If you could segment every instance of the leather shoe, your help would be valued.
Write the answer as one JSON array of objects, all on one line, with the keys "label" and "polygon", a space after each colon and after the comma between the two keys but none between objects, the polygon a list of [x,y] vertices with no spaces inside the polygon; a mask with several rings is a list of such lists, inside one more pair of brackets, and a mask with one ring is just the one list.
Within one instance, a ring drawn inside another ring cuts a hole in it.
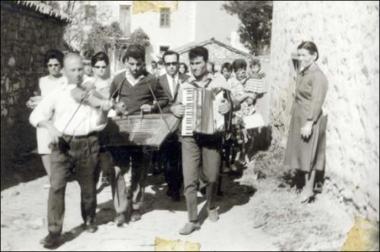
[{"label": "leather shoe", "polygon": [[94,220],[88,219],[84,224],[84,228],[87,232],[92,233],[96,232],[98,228],[97,225],[96,225]]},{"label": "leather shoe", "polygon": [[180,228],[179,234],[184,235],[188,235],[192,233],[193,231],[201,229],[200,228],[200,224],[197,222],[188,222],[190,223],[186,223],[185,225],[181,230]]},{"label": "leather shoe", "polygon": [[141,219],[141,214],[140,210],[133,210],[132,214],[131,215],[131,219],[129,219],[133,222],[135,222]]},{"label": "leather shoe", "polygon": [[218,210],[218,208],[213,208],[215,209],[209,209],[208,212],[208,219],[213,222],[214,222],[218,221],[219,217]]},{"label": "leather shoe", "polygon": [[122,212],[122,214],[118,214],[115,219],[115,222],[117,226],[118,227],[124,226],[123,225],[125,222],[125,216]]},{"label": "leather shoe", "polygon": [[57,248],[60,244],[61,240],[60,238],[61,238],[60,234],[57,234],[49,233],[46,237],[41,240],[40,242],[44,247],[45,248],[49,249],[53,249]]}]

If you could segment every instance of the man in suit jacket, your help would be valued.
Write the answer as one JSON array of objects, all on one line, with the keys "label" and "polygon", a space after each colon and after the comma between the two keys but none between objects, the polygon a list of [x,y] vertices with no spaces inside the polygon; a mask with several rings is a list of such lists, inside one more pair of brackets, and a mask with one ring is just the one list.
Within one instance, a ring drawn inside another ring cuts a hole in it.
[{"label": "man in suit jacket", "polygon": [[[181,151],[181,146],[178,137],[178,133],[174,132],[165,142],[162,147],[161,156],[164,163],[164,167],[165,178],[168,185],[167,195],[171,197],[175,201],[180,201],[180,189],[182,182]],[[163,60],[166,70],[166,74],[160,76],[158,80],[161,87],[169,98],[169,104],[163,110],[163,111],[171,114],[170,107],[176,99],[179,87],[189,76],[179,73],[179,54],[173,51],[166,51],[163,56]]]}]

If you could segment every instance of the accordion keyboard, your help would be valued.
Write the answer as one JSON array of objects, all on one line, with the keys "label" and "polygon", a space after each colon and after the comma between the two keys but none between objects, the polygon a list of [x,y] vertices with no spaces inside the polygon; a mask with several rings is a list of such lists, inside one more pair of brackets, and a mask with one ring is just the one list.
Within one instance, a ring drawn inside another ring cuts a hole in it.
[{"label": "accordion keyboard", "polygon": [[182,136],[191,136],[193,135],[194,125],[194,121],[197,119],[193,116],[196,115],[196,114],[194,110],[195,97],[194,98],[195,93],[195,89],[191,88],[189,88],[183,90],[183,104],[185,107],[184,116],[182,122],[182,127],[181,132]]}]

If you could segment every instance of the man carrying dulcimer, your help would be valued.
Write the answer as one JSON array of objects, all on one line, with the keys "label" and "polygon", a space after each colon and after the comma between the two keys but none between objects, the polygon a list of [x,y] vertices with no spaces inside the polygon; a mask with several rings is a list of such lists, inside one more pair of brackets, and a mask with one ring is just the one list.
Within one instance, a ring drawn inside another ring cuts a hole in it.
[{"label": "man carrying dulcimer", "polygon": [[[182,235],[187,235],[200,228],[200,224],[198,219],[197,200],[197,188],[200,178],[206,182],[206,194],[207,200],[206,204],[209,220],[214,222],[219,219],[218,212],[215,202],[217,183],[221,161],[222,139],[224,128],[211,134],[196,133],[198,132],[185,133],[187,124],[191,120],[187,120],[186,101],[185,89],[203,89],[217,93],[224,86],[213,76],[207,72],[208,50],[203,47],[194,47],[189,53],[190,66],[193,76],[181,85],[179,89],[176,101],[171,107],[172,114],[182,118],[182,134],[181,138],[182,148],[182,162],[184,181],[184,191],[188,213],[188,223],[178,232]],[[232,100],[224,99],[214,99],[212,109],[216,108],[217,111],[209,112],[214,114],[214,116],[222,116],[228,113],[232,110]],[[208,113],[207,111],[211,107],[202,103],[202,113]]]},{"label": "man carrying dulcimer", "polygon": [[[142,45],[131,44],[128,48],[122,58],[123,62],[126,66],[126,70],[115,76],[111,84],[110,92],[118,104],[123,104],[124,111],[119,111],[118,106],[116,106],[117,113],[121,113],[131,115],[143,113],[156,113],[167,104],[169,99],[158,82],[156,77],[146,71],[144,67],[145,63],[145,49]],[[150,159],[149,153],[142,146],[133,150],[124,146],[118,146],[110,149],[115,164],[117,197],[119,201],[119,206],[116,210],[116,222],[119,227],[127,220],[136,221],[140,219],[142,213],[141,209],[144,197],[145,181],[146,174]]]}]

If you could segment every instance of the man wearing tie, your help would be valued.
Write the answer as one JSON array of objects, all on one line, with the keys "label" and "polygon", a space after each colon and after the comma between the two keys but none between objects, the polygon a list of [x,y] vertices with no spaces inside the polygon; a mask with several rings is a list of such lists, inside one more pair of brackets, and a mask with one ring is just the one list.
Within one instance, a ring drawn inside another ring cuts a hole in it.
[{"label": "man wearing tie", "polygon": [[[168,185],[167,195],[171,197],[175,201],[180,201],[180,188],[182,183],[181,152],[181,145],[178,139],[178,132],[175,132],[165,141],[162,147],[161,156],[163,160],[165,169],[165,178]],[[164,108],[164,112],[170,113],[170,106],[175,102],[180,84],[187,80],[188,76],[184,74],[179,74],[179,54],[173,51],[166,51],[163,55],[163,61],[165,65],[166,74],[160,76],[158,80],[161,86],[169,98],[169,102],[168,106]]]}]

